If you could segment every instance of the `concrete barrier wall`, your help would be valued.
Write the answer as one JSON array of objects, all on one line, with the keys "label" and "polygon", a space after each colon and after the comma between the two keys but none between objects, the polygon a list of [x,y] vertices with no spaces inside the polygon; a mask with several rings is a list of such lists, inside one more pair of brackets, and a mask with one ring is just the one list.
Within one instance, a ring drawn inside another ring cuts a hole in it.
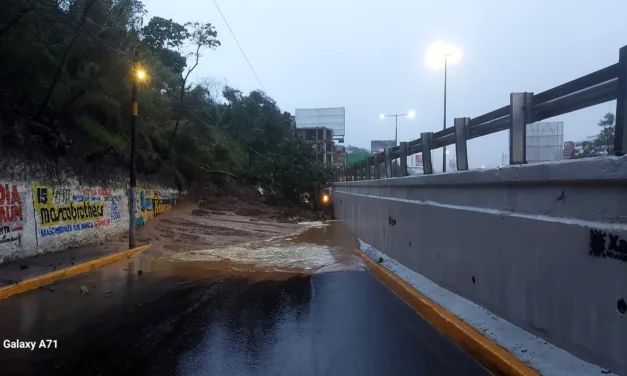
[{"label": "concrete barrier wall", "polygon": [[[83,182],[77,176],[66,176],[61,179],[46,179],[45,177],[5,179],[0,178],[0,263],[30,257],[40,253],[50,252],[102,241],[129,230],[129,192],[127,179],[122,176],[114,178],[107,184],[96,185]],[[163,186],[139,182],[136,213],[138,225],[142,225],[147,221],[171,209],[175,204],[180,195],[178,190]]]},{"label": "concrete barrier wall", "polygon": [[498,315],[583,359],[622,374],[627,374],[627,315],[624,310],[627,299],[627,158],[609,157],[582,161],[506,167],[497,169],[334,184],[335,213],[358,237],[435,282],[483,306]]}]

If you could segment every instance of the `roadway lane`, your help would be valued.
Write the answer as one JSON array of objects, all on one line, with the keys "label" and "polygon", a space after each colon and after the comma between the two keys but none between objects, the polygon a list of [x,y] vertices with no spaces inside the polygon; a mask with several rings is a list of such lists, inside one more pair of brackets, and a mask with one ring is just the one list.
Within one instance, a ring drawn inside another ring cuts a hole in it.
[{"label": "roadway lane", "polygon": [[[487,371],[414,312],[407,304],[366,271],[358,270],[302,275],[279,273],[232,274],[209,272],[194,264],[165,261],[149,253],[55,284],[55,290],[41,289],[0,301],[0,339],[35,341],[42,339],[57,339],[58,349],[17,350],[0,348],[0,375],[18,375],[262,375],[487,375]],[[79,294],[80,286],[89,288],[89,294]]]}]

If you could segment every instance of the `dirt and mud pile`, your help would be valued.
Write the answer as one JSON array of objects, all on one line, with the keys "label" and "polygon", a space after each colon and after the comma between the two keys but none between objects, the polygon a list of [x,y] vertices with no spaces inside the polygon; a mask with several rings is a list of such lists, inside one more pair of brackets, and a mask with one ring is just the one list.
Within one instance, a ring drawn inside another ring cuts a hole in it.
[{"label": "dirt and mud pile", "polygon": [[205,184],[201,189],[195,188],[187,199],[170,212],[164,214],[148,222],[138,230],[138,243],[152,242],[151,251],[162,252],[169,254],[213,248],[218,248],[282,237],[297,233],[306,227],[298,223],[309,222],[320,222],[328,220],[328,216],[312,211],[308,206],[278,201],[275,205],[268,204],[274,200],[254,185],[242,185],[235,182],[228,182],[221,187],[213,184]]},{"label": "dirt and mud pile", "polygon": [[252,217],[252,221],[261,220],[272,220],[284,223],[296,223],[308,221],[324,221],[332,219],[328,213],[314,211],[306,204],[294,204],[270,193],[266,192],[258,186],[244,184],[228,179],[222,187],[212,184],[205,184],[200,195],[197,195],[199,208],[193,214],[199,216],[229,212],[239,216]]}]

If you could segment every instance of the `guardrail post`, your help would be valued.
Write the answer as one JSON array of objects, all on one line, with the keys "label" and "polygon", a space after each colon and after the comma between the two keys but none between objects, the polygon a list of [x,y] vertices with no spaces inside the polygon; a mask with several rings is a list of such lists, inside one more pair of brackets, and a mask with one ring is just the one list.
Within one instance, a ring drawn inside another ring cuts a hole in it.
[{"label": "guardrail post", "polygon": [[376,154],[374,156],[374,164],[373,169],[374,175],[374,179],[380,179],[380,163],[379,156],[380,155]]},{"label": "guardrail post", "polygon": [[359,180],[365,180],[365,160],[361,160],[359,163]]},{"label": "guardrail post", "polygon": [[456,158],[457,170],[461,171],[468,170],[467,147],[468,130],[470,118],[455,118],[454,120],[456,143]]},{"label": "guardrail post", "polygon": [[433,169],[431,155],[431,143],[433,132],[425,132],[421,134],[422,154],[423,166],[423,170],[424,174],[433,174]]},{"label": "guardrail post", "polygon": [[531,112],[533,100],[533,93],[510,93],[510,138],[509,142],[510,156],[510,164],[526,164],[526,126],[530,118],[531,120]]},{"label": "guardrail post", "polygon": [[406,142],[401,142],[400,145],[400,176],[408,176],[407,161],[408,147],[408,143]]},{"label": "guardrail post", "polygon": [[626,155],[627,151],[627,46],[623,46],[619,52],[619,62],[618,85],[615,126],[614,154],[618,156]]},{"label": "guardrail post", "polygon": [[366,161],[365,166],[366,164],[366,180],[370,180],[371,178],[371,171],[370,167],[371,163],[371,157],[368,157],[364,160]]},{"label": "guardrail post", "polygon": [[391,160],[390,150],[391,149],[387,148],[385,150],[385,168],[386,178],[390,178],[392,177],[391,164],[392,161]]}]

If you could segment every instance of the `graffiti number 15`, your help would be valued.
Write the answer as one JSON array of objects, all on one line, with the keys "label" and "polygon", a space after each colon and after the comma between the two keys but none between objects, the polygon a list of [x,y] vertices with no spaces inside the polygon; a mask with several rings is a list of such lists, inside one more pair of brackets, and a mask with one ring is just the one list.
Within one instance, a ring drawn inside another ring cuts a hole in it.
[{"label": "graffiti number 15", "polygon": [[41,188],[37,188],[37,202],[40,204],[47,204],[48,202],[48,190],[47,188],[43,188],[39,187]]}]

